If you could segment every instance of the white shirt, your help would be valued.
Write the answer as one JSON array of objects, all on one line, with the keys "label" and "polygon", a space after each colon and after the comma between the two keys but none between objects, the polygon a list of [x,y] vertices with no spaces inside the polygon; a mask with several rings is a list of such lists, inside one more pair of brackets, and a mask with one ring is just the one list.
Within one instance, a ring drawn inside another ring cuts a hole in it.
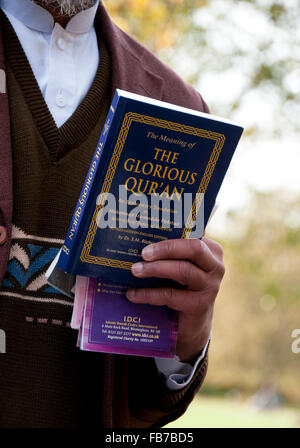
[{"label": "white shirt", "polygon": [[[58,127],[62,126],[74,112],[87,93],[94,79],[100,60],[97,38],[94,26],[94,21],[99,2],[98,0],[94,6],[72,17],[65,29],[60,25],[54,22],[53,16],[43,8],[29,0],[0,0],[0,6],[7,16],[15,31],[24,50],[47,105]],[[164,374],[166,379],[166,385],[173,390],[183,388],[191,380],[198,365],[205,356],[208,342],[194,365],[179,362],[177,358],[171,359],[155,358],[157,369]]]},{"label": "white shirt", "polygon": [[11,23],[21,43],[47,105],[58,127],[62,126],[74,112],[87,93],[94,79],[99,63],[99,53],[96,33],[93,24],[99,1],[93,7],[78,14],[71,19],[65,29],[54,20],[51,14],[43,8],[28,0],[2,0],[0,4]]}]

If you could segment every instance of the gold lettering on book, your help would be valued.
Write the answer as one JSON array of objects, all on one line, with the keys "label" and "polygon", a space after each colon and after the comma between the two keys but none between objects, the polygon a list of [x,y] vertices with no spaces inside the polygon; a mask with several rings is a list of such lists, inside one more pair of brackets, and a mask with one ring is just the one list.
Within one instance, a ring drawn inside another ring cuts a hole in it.
[{"label": "gold lettering on book", "polygon": [[[124,167],[125,171],[135,174],[140,174],[144,176],[150,176],[159,179],[163,179],[172,182],[177,181],[182,184],[186,184],[190,185],[194,184],[198,173],[176,168],[168,165],[164,166],[160,164],[148,161],[144,162],[141,160],[132,158],[128,158],[124,163]],[[134,194],[137,193],[165,195],[171,199],[175,193],[179,200],[184,192],[183,186],[179,191],[177,186],[171,187],[168,183],[152,181],[147,180],[142,177],[139,178],[132,176],[126,179],[125,184],[127,190]],[[164,163],[168,163],[175,166],[179,159],[180,153],[165,150],[158,148],[154,148],[153,160]]]},{"label": "gold lettering on book", "polygon": [[[132,123],[138,123],[157,128],[174,131],[180,133],[184,133],[188,136],[207,139],[214,142],[214,145],[203,175],[200,181],[197,179],[198,173],[179,169],[174,167],[180,157],[179,153],[171,151],[167,151],[155,147],[153,160],[159,163],[145,162],[131,158],[127,159],[122,167],[133,175],[128,178],[127,185],[130,181],[134,186],[129,191],[135,191],[136,188],[149,193],[164,194],[170,197],[174,194],[182,195],[184,189],[184,184],[192,185],[198,180],[199,184],[197,192],[203,195],[205,193],[225,142],[225,135],[216,132],[198,128],[131,112],[125,114],[119,134],[113,151],[100,194],[104,194],[109,192],[117,169],[120,169],[119,163],[126,141]],[[97,229],[97,218],[101,212],[102,205],[96,204],[94,212],[81,253],[80,258],[82,262],[127,270],[131,269],[132,263],[116,259],[91,255],[91,250]],[[193,228],[193,221],[201,206],[201,202],[195,200],[187,220],[181,236],[183,238],[188,238]],[[183,184],[180,190],[176,186],[171,187],[169,183],[159,184],[160,179],[171,182],[177,181]],[[150,176],[155,177],[155,181],[151,181],[142,177],[138,180],[133,174],[138,174],[142,176]],[[188,143],[187,148],[192,149],[195,145],[195,143]],[[164,137],[155,141],[165,141]],[[149,134],[149,138],[154,138],[155,136]],[[176,144],[181,144],[179,140]],[[163,163],[169,164],[164,166]],[[182,147],[184,143],[182,140]]]}]

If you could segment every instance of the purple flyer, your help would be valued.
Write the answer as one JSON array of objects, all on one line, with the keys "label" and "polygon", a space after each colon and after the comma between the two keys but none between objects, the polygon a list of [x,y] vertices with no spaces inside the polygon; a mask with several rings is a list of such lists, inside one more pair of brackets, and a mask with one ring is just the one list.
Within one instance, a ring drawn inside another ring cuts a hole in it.
[{"label": "purple flyer", "polygon": [[85,301],[89,278],[81,276],[76,276],[75,293],[73,310],[71,322],[71,328],[79,330],[81,326],[82,319]]},{"label": "purple flyer", "polygon": [[177,331],[177,313],[167,307],[158,307],[141,304],[134,304],[128,301],[125,294],[127,288],[123,285],[106,283],[96,279],[90,279],[87,296],[82,328],[81,345],[82,350],[153,357],[172,358],[175,354]]}]

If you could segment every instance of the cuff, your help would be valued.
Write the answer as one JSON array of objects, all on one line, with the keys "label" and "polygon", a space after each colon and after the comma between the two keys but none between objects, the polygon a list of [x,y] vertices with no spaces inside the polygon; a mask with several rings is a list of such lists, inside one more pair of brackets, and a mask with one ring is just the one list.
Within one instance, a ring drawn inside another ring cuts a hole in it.
[{"label": "cuff", "polygon": [[187,363],[180,362],[179,358],[176,356],[172,359],[155,358],[156,368],[157,366],[158,371],[164,375],[166,380],[166,386],[171,390],[178,390],[183,388],[191,381],[196,370],[200,363],[205,357],[210,340],[210,336],[205,346],[201,352],[194,365]]}]

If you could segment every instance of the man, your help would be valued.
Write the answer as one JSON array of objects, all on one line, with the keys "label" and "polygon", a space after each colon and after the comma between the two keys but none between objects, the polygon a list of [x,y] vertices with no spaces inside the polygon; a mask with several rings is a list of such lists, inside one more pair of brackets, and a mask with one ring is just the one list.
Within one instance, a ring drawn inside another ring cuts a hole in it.
[{"label": "man", "polygon": [[214,302],[224,271],[221,246],[210,240],[172,240],[149,246],[142,253],[144,261],[133,266],[132,273],[140,278],[153,277],[170,278],[186,286],[180,290],[168,288],[128,290],[127,297],[134,302],[168,306],[179,311],[179,331],[176,351],[177,359],[166,361],[155,359],[82,352],[77,349],[75,332],[68,327],[73,303],[46,284],[44,273],[62,244],[115,89],[119,88],[207,112],[207,107],[201,96],[139,44],[112,23],[101,2],[94,0],[0,0],[1,10],[0,61],[0,122],[1,130],[0,153],[0,278],[2,282],[0,293],[0,327],[6,334],[6,354],[0,355],[0,427],[56,427],[90,425],[97,427],[140,427],[161,426],[178,417],[184,412],[203,382],[207,367],[207,347],[210,335]]}]

